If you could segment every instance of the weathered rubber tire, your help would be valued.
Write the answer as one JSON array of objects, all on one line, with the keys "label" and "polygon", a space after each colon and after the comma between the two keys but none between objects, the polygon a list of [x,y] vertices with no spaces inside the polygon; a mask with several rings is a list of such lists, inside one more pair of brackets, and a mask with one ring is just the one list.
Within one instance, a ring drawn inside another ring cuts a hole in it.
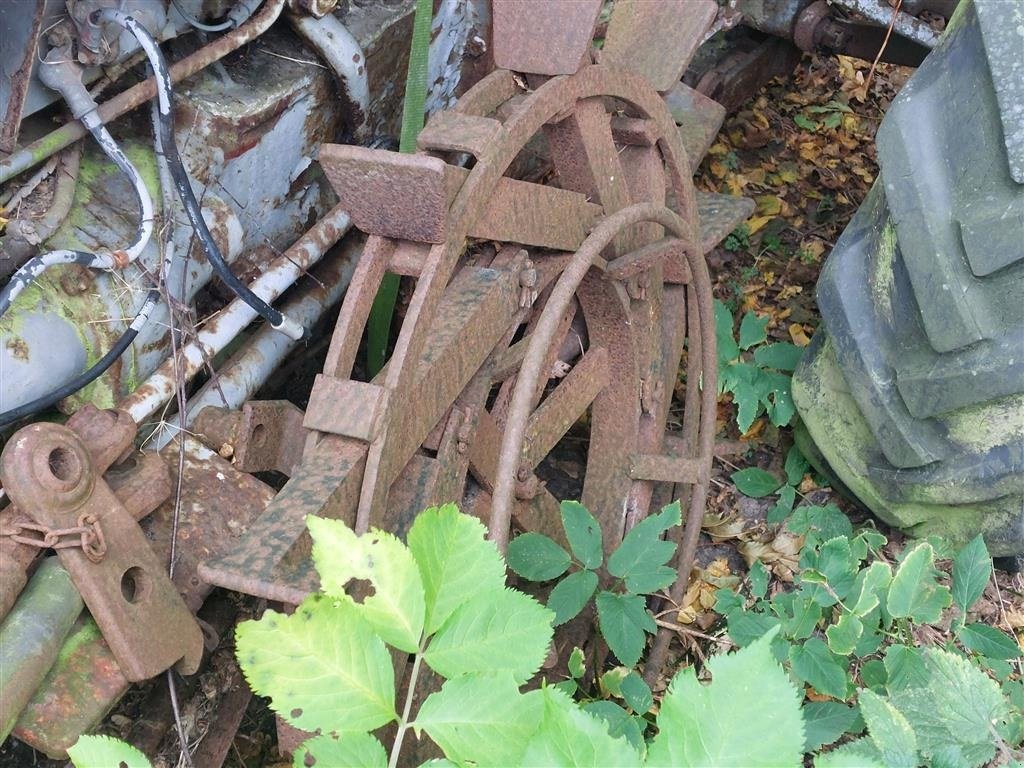
[{"label": "weathered rubber tire", "polygon": [[818,455],[859,500],[887,522],[917,535],[940,534],[960,543],[982,531],[993,554],[1010,555],[1024,553],[1024,65],[1018,52],[1024,47],[1024,5],[993,0],[962,1],[943,38],[894,101],[878,132],[879,178],[827,261],[816,290],[824,324],[793,378],[794,400]]}]

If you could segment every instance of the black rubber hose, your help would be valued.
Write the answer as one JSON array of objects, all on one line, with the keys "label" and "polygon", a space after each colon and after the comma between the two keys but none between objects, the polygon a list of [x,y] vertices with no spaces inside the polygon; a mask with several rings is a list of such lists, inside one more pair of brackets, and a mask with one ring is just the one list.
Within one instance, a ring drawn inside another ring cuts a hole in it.
[{"label": "black rubber hose", "polygon": [[173,117],[171,97],[171,83],[168,69],[156,39],[134,18],[118,10],[107,9],[94,13],[94,23],[103,20],[115,22],[136,37],[147,56],[154,71],[159,101],[158,120],[160,138],[172,178],[187,216],[213,269],[229,289],[275,328],[293,339],[302,339],[308,332],[301,325],[287,318],[252,291],[231,272],[207,226],[179,155],[173,133]]},{"label": "black rubber hose", "polygon": [[149,318],[160,297],[159,290],[153,289],[148,292],[145,301],[132,322],[109,351],[89,368],[52,392],[4,412],[0,414],[0,427],[4,427],[55,405],[61,400],[77,392],[99,377],[127,350]]}]

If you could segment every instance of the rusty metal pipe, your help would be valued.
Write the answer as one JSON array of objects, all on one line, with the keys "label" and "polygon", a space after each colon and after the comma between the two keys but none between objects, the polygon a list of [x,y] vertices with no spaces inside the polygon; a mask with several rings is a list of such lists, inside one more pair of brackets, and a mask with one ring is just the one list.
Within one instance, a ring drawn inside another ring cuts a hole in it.
[{"label": "rusty metal pipe", "polygon": [[57,659],[61,646],[83,608],[83,601],[69,575],[57,557],[48,557],[41,563],[10,613],[0,627],[0,742],[7,738],[20,714]]},{"label": "rusty metal pipe", "polygon": [[[177,364],[175,358],[169,358],[134,392],[122,400],[118,407],[127,412],[139,423],[149,418],[175,394],[178,376],[189,381],[208,361],[221,351],[258,316],[256,311],[241,299],[235,299],[213,319],[207,322],[192,341],[180,349]],[[268,302],[277,298],[314,264],[321,260],[325,253],[340,240],[350,227],[349,216],[339,207],[335,207],[283,254],[274,260],[249,286],[252,291]]]},{"label": "rusty metal pipe", "polygon": [[[266,0],[259,12],[238,28],[221,36],[170,67],[170,80],[175,84],[217,61],[264,33],[280,16],[287,0]],[[0,184],[41,162],[86,135],[87,130],[79,121],[66,124],[17,151],[0,162]],[[96,113],[100,125],[106,124],[156,96],[156,80],[150,77],[100,105]]]}]

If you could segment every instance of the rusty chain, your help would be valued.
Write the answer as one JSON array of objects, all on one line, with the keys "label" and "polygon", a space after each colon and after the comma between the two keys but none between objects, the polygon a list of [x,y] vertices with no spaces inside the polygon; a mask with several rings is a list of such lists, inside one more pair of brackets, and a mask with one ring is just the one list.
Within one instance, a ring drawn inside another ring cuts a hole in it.
[{"label": "rusty chain", "polygon": [[9,537],[15,542],[44,549],[81,548],[90,561],[97,563],[101,561],[106,554],[107,548],[103,532],[98,519],[93,514],[84,514],[79,517],[77,526],[65,528],[51,528],[47,526],[25,521],[17,522],[0,528],[0,537]]}]

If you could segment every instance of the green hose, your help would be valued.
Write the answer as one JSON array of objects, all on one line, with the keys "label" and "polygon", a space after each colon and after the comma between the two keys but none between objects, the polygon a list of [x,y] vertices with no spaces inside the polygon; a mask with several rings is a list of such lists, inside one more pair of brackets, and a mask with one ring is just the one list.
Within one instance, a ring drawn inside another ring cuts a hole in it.
[{"label": "green hose", "polygon": [[[428,58],[432,15],[432,0],[417,0],[404,101],[399,151],[403,153],[413,153],[416,148],[416,139],[423,126],[427,81]],[[399,284],[399,276],[385,273],[369,315],[367,331],[367,369],[370,378],[374,377],[384,366]]]}]

